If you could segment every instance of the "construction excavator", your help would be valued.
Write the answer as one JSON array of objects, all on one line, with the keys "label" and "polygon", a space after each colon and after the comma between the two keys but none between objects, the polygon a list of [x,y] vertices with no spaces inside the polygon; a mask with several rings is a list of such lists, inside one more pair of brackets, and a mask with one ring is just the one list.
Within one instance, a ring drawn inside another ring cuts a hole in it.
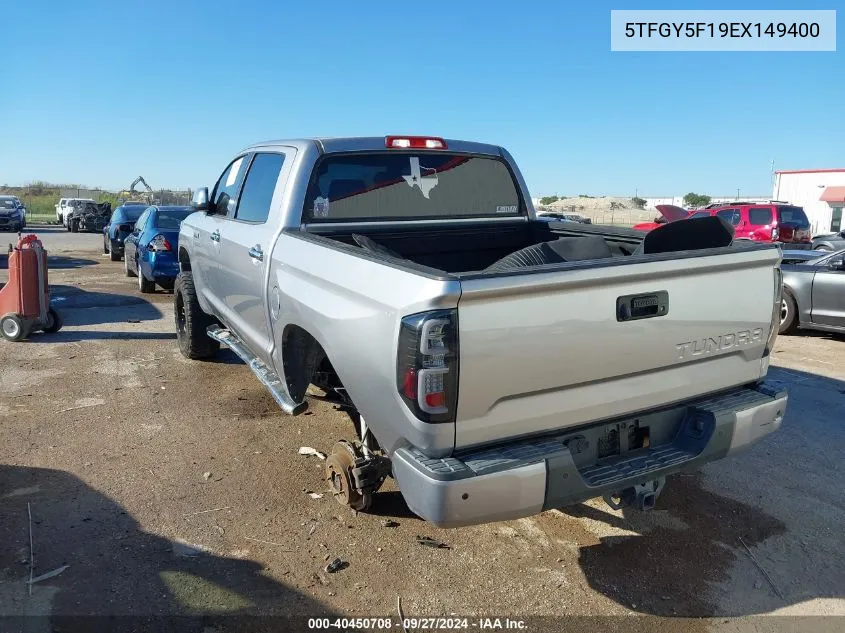
[{"label": "construction excavator", "polygon": [[[130,187],[117,193],[117,201],[118,205],[128,202],[142,202],[146,204],[151,205],[155,203],[153,190],[141,175],[131,183]],[[147,190],[144,192],[139,192],[134,188],[140,184]]]}]

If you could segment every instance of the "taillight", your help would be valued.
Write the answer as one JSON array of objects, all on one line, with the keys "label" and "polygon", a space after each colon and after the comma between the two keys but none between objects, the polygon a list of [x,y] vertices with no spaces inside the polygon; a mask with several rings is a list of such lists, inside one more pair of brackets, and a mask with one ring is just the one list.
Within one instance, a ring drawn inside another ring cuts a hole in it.
[{"label": "taillight", "polygon": [[433,423],[454,421],[456,412],[458,356],[457,341],[457,314],[455,310],[436,310],[415,314],[402,319],[399,336],[397,359],[397,387],[401,397],[417,418],[423,421]]},{"label": "taillight", "polygon": [[164,235],[159,234],[152,239],[147,246],[148,250],[155,252],[168,252],[172,250],[171,245]]},{"label": "taillight", "polygon": [[430,149],[447,149],[447,145],[444,139],[437,137],[403,136],[387,136],[385,140],[385,144],[387,148],[393,148]]}]

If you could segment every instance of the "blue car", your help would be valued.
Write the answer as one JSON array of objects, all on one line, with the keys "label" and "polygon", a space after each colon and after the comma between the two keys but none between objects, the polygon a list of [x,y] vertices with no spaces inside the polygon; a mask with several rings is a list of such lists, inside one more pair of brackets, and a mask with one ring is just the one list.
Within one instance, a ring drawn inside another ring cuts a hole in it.
[{"label": "blue car", "polygon": [[109,254],[111,261],[120,261],[124,253],[124,241],[132,231],[135,224],[143,212],[150,206],[140,202],[138,203],[125,203],[114,210],[109,222],[103,229],[104,237],[103,250],[104,254]]},{"label": "blue car", "polygon": [[133,230],[124,241],[124,254],[125,272],[127,277],[137,276],[139,289],[143,293],[152,293],[157,285],[167,290],[172,290],[179,271],[178,256],[178,241],[180,222],[195,211],[190,206],[150,206],[142,213],[136,223]]}]

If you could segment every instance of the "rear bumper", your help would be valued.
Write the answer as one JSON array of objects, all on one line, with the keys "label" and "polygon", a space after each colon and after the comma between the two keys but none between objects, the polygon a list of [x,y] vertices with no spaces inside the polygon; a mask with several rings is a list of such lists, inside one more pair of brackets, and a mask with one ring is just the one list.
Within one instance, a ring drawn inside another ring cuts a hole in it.
[{"label": "rear bumper", "polygon": [[517,441],[513,443],[461,453],[449,458],[430,459],[414,448],[398,449],[392,457],[393,473],[411,510],[425,519],[442,527],[453,527],[517,518],[619,492],[636,484],[699,466],[742,450],[780,427],[787,402],[786,390],[774,383],[764,383],[753,388],[743,388],[655,413],[637,416],[636,422],[654,428],[654,437],[665,436],[665,440],[649,447],[599,460],[585,460],[591,445],[610,425],[624,428],[635,419],[598,424],[559,435]]}]

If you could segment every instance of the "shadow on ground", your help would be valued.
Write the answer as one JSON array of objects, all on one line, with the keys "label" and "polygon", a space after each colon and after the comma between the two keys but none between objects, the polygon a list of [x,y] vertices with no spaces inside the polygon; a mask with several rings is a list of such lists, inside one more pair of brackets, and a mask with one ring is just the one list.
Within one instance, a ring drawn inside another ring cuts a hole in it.
[{"label": "shadow on ground", "polygon": [[[579,564],[591,588],[635,611],[654,615],[690,617],[758,614],[820,598],[845,599],[845,559],[841,547],[842,522],[845,518],[845,406],[845,382],[808,373],[772,367],[768,378],[785,382],[790,395],[786,418],[781,429],[747,452],[712,465],[707,472],[672,475],[653,512],[624,511],[622,518],[597,506],[584,504],[560,509],[564,516],[543,515],[541,523],[546,532],[562,531],[579,542]],[[714,595],[719,596],[719,606],[710,603]],[[585,529],[592,519],[599,528]],[[753,561],[746,546],[759,558]],[[790,517],[789,528],[780,518]]]},{"label": "shadow on ground", "polygon": [[[327,607],[266,575],[261,565],[253,561],[215,555],[143,531],[133,517],[118,504],[67,472],[48,469],[0,465],[0,616],[0,630],[33,630],[30,616],[52,616],[51,631],[61,622],[61,630],[94,630],[99,623],[109,630],[134,630],[149,617],[156,630],[203,631],[213,624],[217,631],[253,629],[232,616],[331,616]],[[30,514],[35,577],[68,566],[61,574],[32,585],[31,595],[27,583],[30,572]],[[306,621],[269,620],[283,630],[306,630]],[[135,616],[116,620],[91,618],[56,620],[60,616]],[[222,629],[214,617],[226,616]],[[178,620],[172,616],[195,616]]]}]

